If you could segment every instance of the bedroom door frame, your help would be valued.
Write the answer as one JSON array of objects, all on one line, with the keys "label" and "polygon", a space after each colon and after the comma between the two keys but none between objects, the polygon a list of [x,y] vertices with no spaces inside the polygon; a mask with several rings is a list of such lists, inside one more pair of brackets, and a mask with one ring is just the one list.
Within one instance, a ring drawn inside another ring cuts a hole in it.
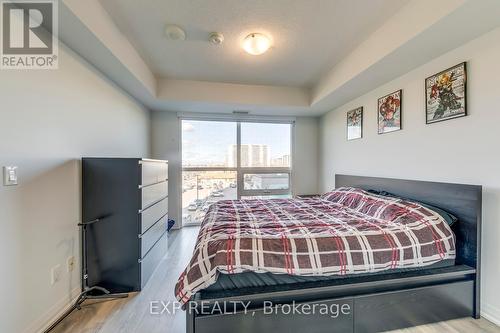
[{"label": "bedroom door frame", "polygon": [[[183,177],[183,172],[222,171],[231,171],[236,173],[237,199],[250,196],[262,196],[285,195],[294,196],[294,188],[293,184],[295,149],[295,117],[274,117],[241,115],[208,114],[186,113],[182,112],[178,113],[180,132],[180,162],[181,166],[180,179],[180,188],[178,192],[179,198],[179,207],[181,226],[183,223],[182,195]],[[182,159],[182,123],[189,120],[198,121],[231,122],[236,123],[236,128],[237,162],[236,167],[184,167]],[[289,167],[241,167],[241,123],[257,123],[286,124],[290,124],[290,156]],[[283,173],[288,174],[288,189],[272,190],[254,190],[244,189],[244,184],[243,179],[245,174],[268,174],[270,173],[276,174]]]}]

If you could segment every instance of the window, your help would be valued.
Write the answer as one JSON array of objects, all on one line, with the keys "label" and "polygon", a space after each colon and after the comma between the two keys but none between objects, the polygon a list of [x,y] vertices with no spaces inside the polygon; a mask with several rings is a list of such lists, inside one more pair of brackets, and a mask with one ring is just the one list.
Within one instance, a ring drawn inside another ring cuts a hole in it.
[{"label": "window", "polygon": [[201,223],[210,205],[215,202],[220,200],[237,199],[236,176],[236,171],[183,171],[182,192],[183,223],[188,224],[197,224]]},{"label": "window", "polygon": [[275,123],[196,120],[182,119],[182,164],[183,168],[182,183],[182,212],[183,224],[197,224],[201,223],[211,204],[217,201],[230,199],[273,198],[289,197],[291,193],[291,151],[292,123]]},{"label": "window", "polygon": [[290,124],[254,123],[241,123],[241,167],[290,167],[291,145],[291,128]]},{"label": "window", "polygon": [[254,189],[259,190],[289,190],[289,174],[285,173],[273,173],[275,174],[267,173],[262,173],[260,174],[244,174],[244,190],[250,190]]},{"label": "window", "polygon": [[182,120],[182,161],[183,167],[191,167],[213,168],[234,166],[232,161],[228,161],[228,147],[236,146],[237,140],[237,124],[232,122],[198,121],[194,121]]}]

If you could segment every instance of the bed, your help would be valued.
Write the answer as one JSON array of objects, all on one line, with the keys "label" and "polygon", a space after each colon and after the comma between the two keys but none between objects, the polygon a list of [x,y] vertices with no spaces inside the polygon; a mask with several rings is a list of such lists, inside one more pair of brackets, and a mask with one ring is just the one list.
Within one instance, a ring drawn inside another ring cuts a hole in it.
[{"label": "bed", "polygon": [[[336,175],[336,190],[317,198],[275,200],[224,201],[211,206],[203,222],[191,262],[181,276],[175,290],[177,298],[187,309],[187,332],[252,332],[278,329],[288,332],[375,332],[467,316],[479,317],[479,241],[481,194],[481,186],[437,183],[341,175]],[[452,226],[442,212],[450,212],[459,219]],[[322,313],[303,309],[327,309]]]}]

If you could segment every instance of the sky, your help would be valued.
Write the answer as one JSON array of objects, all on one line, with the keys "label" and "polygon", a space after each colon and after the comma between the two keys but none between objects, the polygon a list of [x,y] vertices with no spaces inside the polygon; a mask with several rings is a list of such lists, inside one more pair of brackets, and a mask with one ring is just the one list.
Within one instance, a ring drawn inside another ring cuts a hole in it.
[{"label": "sky", "polygon": [[[198,121],[190,120],[182,120],[182,156],[184,165],[202,165],[209,162],[224,165],[226,161],[227,152],[230,145],[236,144],[236,122],[230,122]],[[247,123],[241,123],[242,144],[268,144],[271,158],[280,157],[290,153],[290,124]]]}]

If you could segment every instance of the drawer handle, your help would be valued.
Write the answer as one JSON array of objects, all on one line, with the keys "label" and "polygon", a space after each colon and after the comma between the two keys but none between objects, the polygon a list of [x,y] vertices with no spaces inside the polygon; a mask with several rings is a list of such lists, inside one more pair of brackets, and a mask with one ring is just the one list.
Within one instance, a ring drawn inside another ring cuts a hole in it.
[{"label": "drawer handle", "polygon": [[166,160],[148,159],[142,158],[144,159],[140,159],[138,163],[140,164],[149,163],[156,163],[167,164],[168,166],[168,161]]},{"label": "drawer handle", "polygon": [[149,208],[162,201],[166,199],[167,197],[168,199],[168,195],[166,196],[161,198],[150,204],[142,209],[139,209],[138,212],[140,214]]},{"label": "drawer handle", "polygon": [[139,234],[139,238],[142,238],[143,234],[144,235],[155,226],[159,223],[166,217],[168,217],[168,211],[164,214],[150,226],[141,234]]},{"label": "drawer handle", "polygon": [[147,251],[143,257],[138,259],[140,264],[148,255],[158,243],[165,235],[169,231],[165,230],[164,230],[160,237],[156,240],[149,250]]},{"label": "drawer handle", "polygon": [[168,178],[165,179],[154,183],[142,185],[138,185],[138,189],[140,189],[151,186],[167,182],[168,180]]}]

